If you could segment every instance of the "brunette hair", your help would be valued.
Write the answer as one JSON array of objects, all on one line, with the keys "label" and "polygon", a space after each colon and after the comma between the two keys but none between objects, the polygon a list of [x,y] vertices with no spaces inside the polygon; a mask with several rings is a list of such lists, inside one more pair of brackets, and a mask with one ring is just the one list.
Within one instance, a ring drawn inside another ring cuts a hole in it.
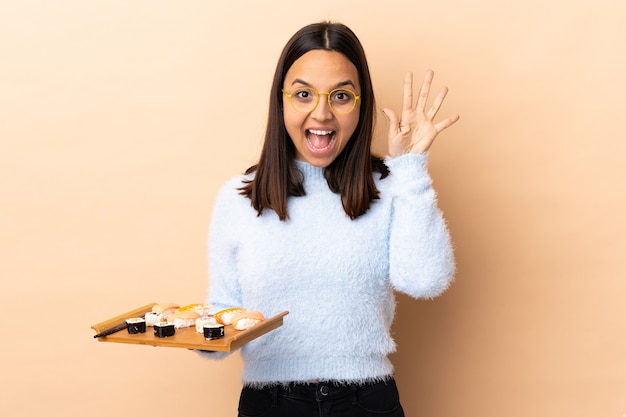
[{"label": "brunette hair", "polygon": [[280,56],[274,76],[270,98],[268,120],[263,147],[258,163],[247,169],[246,174],[255,173],[254,177],[245,183],[240,189],[240,194],[250,198],[252,205],[260,216],[265,208],[274,210],[281,221],[288,218],[287,201],[290,196],[304,196],[303,178],[295,163],[295,147],[285,128],[283,114],[282,88],[286,74],[296,60],[311,50],[325,50],[339,52],[346,56],[357,69],[361,91],[361,97],[359,121],[354,133],[343,150],[330,165],[324,169],[324,175],[331,191],[341,195],[344,211],[352,220],[367,212],[373,200],[380,198],[374,182],[373,171],[379,172],[384,179],[389,172],[382,159],[371,154],[371,144],[373,135],[375,102],[370,74],[363,47],[354,33],[346,26],[340,23],[322,22],[305,26],[293,35],[284,48]]}]

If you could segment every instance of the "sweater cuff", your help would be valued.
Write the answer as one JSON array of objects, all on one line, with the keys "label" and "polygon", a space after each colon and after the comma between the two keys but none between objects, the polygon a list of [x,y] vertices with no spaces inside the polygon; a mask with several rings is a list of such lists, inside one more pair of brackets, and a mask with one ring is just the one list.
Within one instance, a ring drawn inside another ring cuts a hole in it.
[{"label": "sweater cuff", "polygon": [[394,172],[408,172],[414,175],[416,171],[425,170],[427,166],[428,153],[422,153],[416,154],[410,153],[406,153],[399,156],[393,157],[385,157],[385,164]]},{"label": "sweater cuff", "polygon": [[391,172],[392,192],[393,195],[410,195],[414,193],[419,193],[431,186],[432,182],[427,169],[428,153],[421,153],[419,154],[406,154],[393,158],[387,158],[385,161]]}]

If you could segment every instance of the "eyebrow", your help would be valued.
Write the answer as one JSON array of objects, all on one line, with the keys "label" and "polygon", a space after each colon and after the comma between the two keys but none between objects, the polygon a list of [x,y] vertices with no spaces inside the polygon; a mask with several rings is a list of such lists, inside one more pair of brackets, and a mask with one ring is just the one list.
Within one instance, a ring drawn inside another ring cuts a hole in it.
[{"label": "eyebrow", "polygon": [[[352,81],[351,80],[348,80],[337,83],[332,89],[334,89],[346,86],[352,86],[352,88],[356,89],[356,87]],[[297,78],[291,83],[292,86],[297,83],[305,85],[305,86],[313,88],[311,84],[301,79]]]}]

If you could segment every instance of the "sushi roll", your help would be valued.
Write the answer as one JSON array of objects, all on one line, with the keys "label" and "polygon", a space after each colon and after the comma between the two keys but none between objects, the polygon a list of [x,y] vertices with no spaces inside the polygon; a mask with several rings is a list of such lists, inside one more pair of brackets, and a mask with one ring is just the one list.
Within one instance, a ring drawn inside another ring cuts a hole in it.
[{"label": "sushi roll", "polygon": [[224,325],[220,324],[208,324],[204,326],[203,327],[203,331],[204,337],[208,340],[218,339],[224,337]]},{"label": "sushi roll", "polygon": [[173,336],[175,333],[175,325],[172,323],[163,322],[159,322],[154,324],[154,335],[157,337],[166,337]]},{"label": "sushi roll", "polygon": [[139,318],[131,318],[126,320],[128,334],[132,334],[145,333],[146,329],[146,322],[144,318],[137,317]]}]

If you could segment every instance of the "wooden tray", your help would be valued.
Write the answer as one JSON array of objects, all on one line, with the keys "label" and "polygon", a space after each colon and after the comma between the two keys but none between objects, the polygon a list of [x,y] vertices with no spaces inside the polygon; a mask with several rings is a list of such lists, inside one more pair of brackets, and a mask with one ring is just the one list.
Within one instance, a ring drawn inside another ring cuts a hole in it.
[{"label": "wooden tray", "polygon": [[[233,351],[254,339],[283,325],[283,317],[289,313],[285,311],[256,324],[256,325],[249,329],[241,331],[235,330],[232,325],[224,326],[225,337],[220,339],[206,340],[203,334],[196,332],[195,326],[177,329],[173,336],[163,338],[155,336],[153,328],[148,326],[145,333],[131,334],[125,329],[121,330],[109,335],[97,338],[102,342],[109,342],[135,344],[168,347],[174,347],[210,351]],[[152,303],[143,307],[133,310],[90,327],[99,333],[119,325],[124,324],[126,319],[136,317],[142,317],[157,303]]]}]

